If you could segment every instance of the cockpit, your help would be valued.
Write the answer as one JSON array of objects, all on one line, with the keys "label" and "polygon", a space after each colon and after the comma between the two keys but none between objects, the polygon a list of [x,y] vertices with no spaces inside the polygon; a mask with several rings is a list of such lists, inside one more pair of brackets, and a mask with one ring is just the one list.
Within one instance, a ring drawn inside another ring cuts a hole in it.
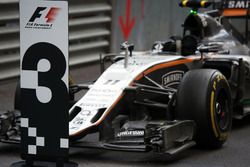
[{"label": "cockpit", "polygon": [[[163,42],[158,42],[154,44],[152,50],[157,53],[158,51],[158,53],[163,52],[161,53],[167,52],[176,53],[180,54],[184,56],[193,55],[197,52],[197,47],[202,43],[206,43],[206,41],[210,41],[211,36],[213,38],[217,36],[223,31],[223,28],[219,22],[218,22],[213,18],[208,15],[204,14],[200,14],[198,13],[196,14],[190,14],[186,19],[183,25],[183,37],[171,37],[170,40]],[[228,35],[230,34],[225,34]],[[215,41],[216,43],[216,38]]]}]

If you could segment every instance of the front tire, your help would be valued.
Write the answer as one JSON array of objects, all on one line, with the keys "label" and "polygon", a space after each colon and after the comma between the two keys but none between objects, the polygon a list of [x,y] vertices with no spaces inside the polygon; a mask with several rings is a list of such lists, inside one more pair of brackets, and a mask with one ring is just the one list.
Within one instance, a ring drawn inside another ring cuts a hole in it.
[{"label": "front tire", "polygon": [[200,69],[198,70],[193,70],[186,73],[181,82],[178,88],[177,95],[177,106],[176,104],[177,119],[184,120],[194,120],[196,124],[196,133],[194,139],[199,146],[213,148],[220,148],[223,144],[228,138],[232,123],[232,117],[231,96],[230,89],[227,81],[223,75],[219,71],[210,69]]}]

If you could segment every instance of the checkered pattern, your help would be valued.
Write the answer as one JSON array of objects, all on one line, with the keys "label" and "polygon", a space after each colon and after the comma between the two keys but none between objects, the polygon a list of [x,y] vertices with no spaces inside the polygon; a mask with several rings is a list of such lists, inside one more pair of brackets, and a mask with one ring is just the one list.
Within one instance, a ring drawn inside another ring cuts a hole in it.
[{"label": "checkered pattern", "polygon": [[[37,136],[37,128],[35,127],[29,127],[29,119],[27,118],[21,118],[21,127],[23,128],[27,128],[28,130],[28,137],[31,137],[36,138],[36,144],[34,145],[28,145],[28,154],[36,155],[37,153],[37,147],[45,147],[45,137]],[[62,138],[61,137],[59,142],[60,144],[60,148],[64,149],[68,149],[69,147],[69,139]]]},{"label": "checkered pattern", "polygon": [[37,136],[37,128],[35,127],[29,127],[29,119],[27,118],[21,118],[21,127],[23,128],[27,128],[28,130],[28,137],[31,137],[36,138],[36,144],[34,145],[28,145],[28,154],[36,155],[37,153],[37,147],[45,147],[45,137]]},{"label": "checkered pattern", "polygon": [[61,138],[60,141],[60,148],[69,148],[69,140],[67,139]]}]

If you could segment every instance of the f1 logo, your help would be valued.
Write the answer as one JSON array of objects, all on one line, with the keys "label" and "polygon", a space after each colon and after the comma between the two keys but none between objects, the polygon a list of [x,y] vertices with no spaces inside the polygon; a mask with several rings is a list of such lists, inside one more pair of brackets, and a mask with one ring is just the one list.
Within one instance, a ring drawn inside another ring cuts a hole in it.
[{"label": "f1 logo", "polygon": [[[61,9],[59,8],[54,7],[50,8],[50,9],[45,17],[46,19],[47,17],[47,21],[45,22],[49,23],[53,22],[55,19],[56,15],[57,15],[59,10]],[[46,9],[48,8],[45,7],[38,7],[33,14],[29,21],[30,22],[34,22],[36,19],[41,17],[43,15],[40,13]]]}]

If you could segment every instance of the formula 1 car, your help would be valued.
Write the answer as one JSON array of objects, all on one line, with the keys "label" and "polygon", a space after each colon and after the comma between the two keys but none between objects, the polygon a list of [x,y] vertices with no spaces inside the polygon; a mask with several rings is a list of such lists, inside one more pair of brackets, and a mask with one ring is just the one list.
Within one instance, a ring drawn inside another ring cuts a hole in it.
[{"label": "formula 1 car", "polygon": [[[250,113],[250,64],[249,49],[228,33],[217,19],[216,12],[201,13],[193,12],[185,19],[183,37],[171,37],[169,41],[155,43],[151,51],[145,52],[133,52],[134,46],[127,43],[122,44],[123,53],[115,55],[109,54],[101,57],[101,66],[104,72],[96,81],[88,85],[70,85],[70,97],[80,90],[87,89],[87,93],[69,109],[69,132],[73,147],[103,148],[111,150],[132,151],[151,151],[170,154],[175,154],[196,144],[203,147],[220,148],[228,140],[233,118],[241,119]],[[18,142],[20,113],[16,112],[8,112],[0,116],[0,140],[5,143]],[[179,5],[193,8],[195,10],[201,7],[207,7],[211,4],[206,1],[184,1]],[[76,142],[87,134],[99,132],[99,142],[95,143]],[[109,59],[113,64],[104,71],[105,64]]]}]

